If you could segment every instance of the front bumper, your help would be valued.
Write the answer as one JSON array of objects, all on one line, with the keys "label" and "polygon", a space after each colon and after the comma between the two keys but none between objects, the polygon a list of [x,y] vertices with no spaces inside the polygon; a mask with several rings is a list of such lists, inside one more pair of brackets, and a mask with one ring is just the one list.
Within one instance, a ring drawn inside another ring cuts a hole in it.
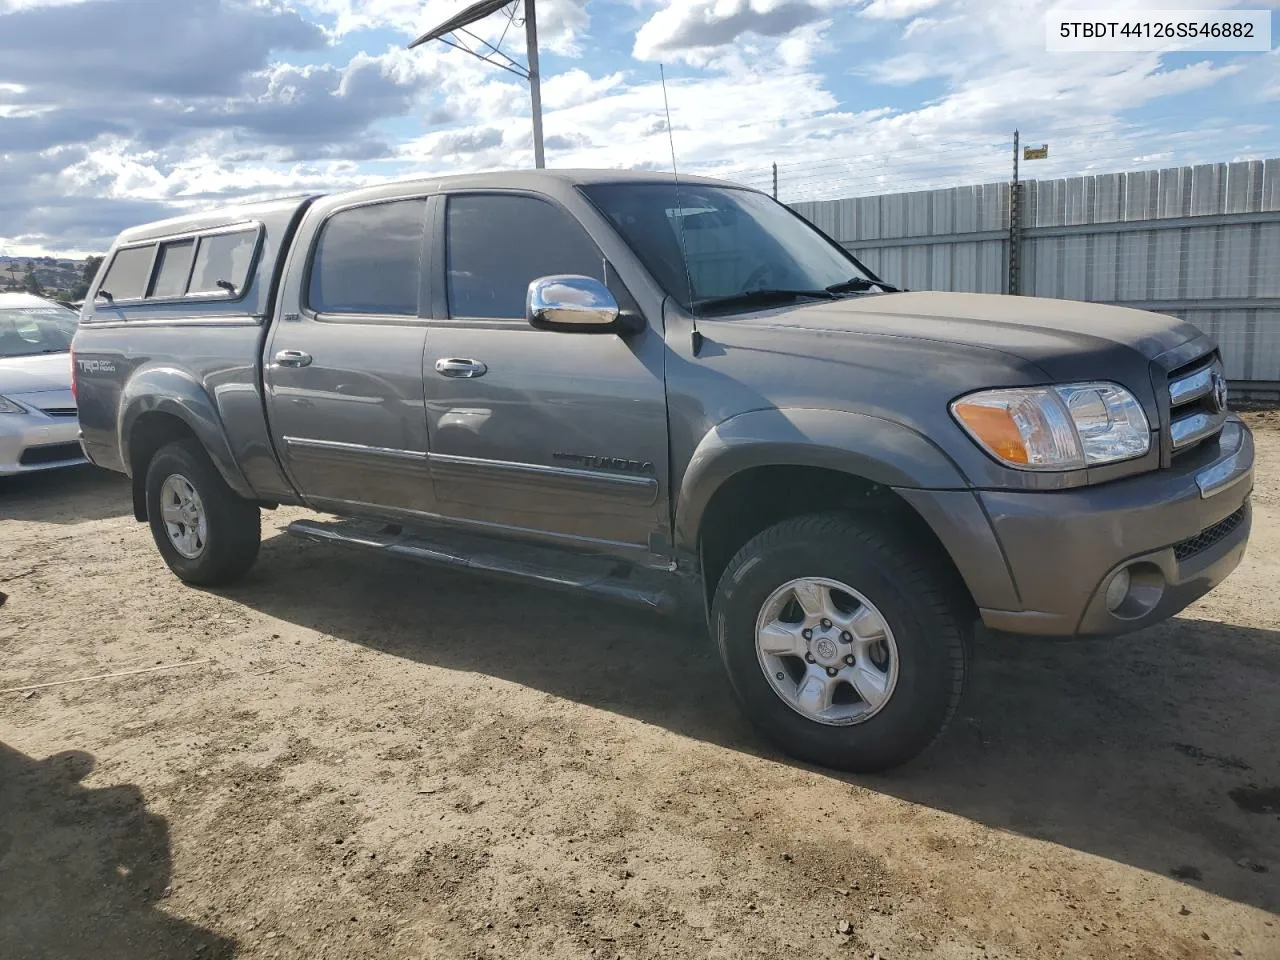
[{"label": "front bumper", "polygon": [[7,476],[76,465],[87,462],[79,441],[79,425],[75,418],[50,417],[38,412],[25,414],[0,414],[0,476]]},{"label": "front bumper", "polygon": [[[902,491],[936,531],[969,586],[986,626],[1000,631],[1053,636],[1104,636],[1138,629],[1174,615],[1223,581],[1242,560],[1250,532],[1254,453],[1252,435],[1243,423],[1232,417],[1212,445],[1173,467],[1092,487],[1052,492],[977,491],[973,493]],[[1113,611],[1107,603],[1107,589],[1121,568],[1129,569],[1132,589]]]}]

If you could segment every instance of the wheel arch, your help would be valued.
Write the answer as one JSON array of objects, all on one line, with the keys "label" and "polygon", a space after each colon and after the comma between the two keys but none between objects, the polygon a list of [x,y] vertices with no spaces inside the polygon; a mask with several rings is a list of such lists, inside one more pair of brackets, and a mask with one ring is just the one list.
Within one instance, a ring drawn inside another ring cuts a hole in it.
[{"label": "wheel arch", "polygon": [[136,373],[123,391],[119,421],[119,446],[126,469],[132,480],[135,519],[147,520],[145,485],[147,465],[158,449],[173,441],[190,438],[201,444],[220,475],[235,493],[247,499],[255,499],[255,494],[232,455],[224,426],[213,401],[201,384],[185,372],[167,368],[154,368]]},{"label": "wheel arch", "polygon": [[751,537],[777,522],[809,512],[866,510],[892,514],[906,537],[929,550],[972,604],[972,598],[948,550],[925,518],[894,487],[964,488],[968,483],[948,457],[927,438],[906,426],[874,416],[825,410],[767,410],[742,415],[716,426],[698,445],[679,491],[675,528],[677,549],[698,556],[708,605],[727,562]]}]

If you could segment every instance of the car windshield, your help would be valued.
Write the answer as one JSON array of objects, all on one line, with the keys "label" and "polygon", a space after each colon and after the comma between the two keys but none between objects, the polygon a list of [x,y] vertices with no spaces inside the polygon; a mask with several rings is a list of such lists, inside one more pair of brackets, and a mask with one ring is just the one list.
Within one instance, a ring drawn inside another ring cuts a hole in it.
[{"label": "car windshield", "polygon": [[5,358],[64,352],[68,352],[78,323],[78,316],[72,311],[52,304],[46,307],[40,306],[13,308],[0,308],[0,358]]},{"label": "car windshield", "polygon": [[[613,183],[582,186],[583,193],[605,214],[652,275],[685,309],[720,302],[744,307],[777,305],[777,298],[751,295],[755,292],[793,292],[802,295],[821,294],[828,288],[856,281],[842,292],[848,292],[872,278],[847,254],[789,210],[770,198],[750,190],[681,183],[678,192],[675,183]],[[688,267],[687,275],[681,254],[682,232]]]}]

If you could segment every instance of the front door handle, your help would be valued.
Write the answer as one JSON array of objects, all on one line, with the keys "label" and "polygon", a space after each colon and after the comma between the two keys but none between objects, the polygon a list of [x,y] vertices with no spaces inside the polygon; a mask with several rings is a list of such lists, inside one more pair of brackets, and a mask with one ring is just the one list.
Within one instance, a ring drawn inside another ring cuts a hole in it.
[{"label": "front door handle", "polygon": [[474,378],[484,375],[487,371],[487,366],[482,362],[477,360],[461,358],[439,358],[435,364],[435,370],[443,376],[455,378]]},{"label": "front door handle", "polygon": [[287,349],[277,352],[274,359],[279,366],[300,368],[308,366],[312,363],[313,357],[304,351]]}]

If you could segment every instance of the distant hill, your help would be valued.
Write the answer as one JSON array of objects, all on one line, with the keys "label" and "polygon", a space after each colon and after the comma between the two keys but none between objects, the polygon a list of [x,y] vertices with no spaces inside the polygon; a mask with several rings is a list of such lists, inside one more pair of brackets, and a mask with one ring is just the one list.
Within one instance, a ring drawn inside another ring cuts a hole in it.
[{"label": "distant hill", "polygon": [[17,290],[23,289],[28,264],[32,265],[35,277],[47,296],[63,295],[70,296],[82,282],[86,259],[78,259],[47,257],[18,257],[0,256],[0,291]]}]

